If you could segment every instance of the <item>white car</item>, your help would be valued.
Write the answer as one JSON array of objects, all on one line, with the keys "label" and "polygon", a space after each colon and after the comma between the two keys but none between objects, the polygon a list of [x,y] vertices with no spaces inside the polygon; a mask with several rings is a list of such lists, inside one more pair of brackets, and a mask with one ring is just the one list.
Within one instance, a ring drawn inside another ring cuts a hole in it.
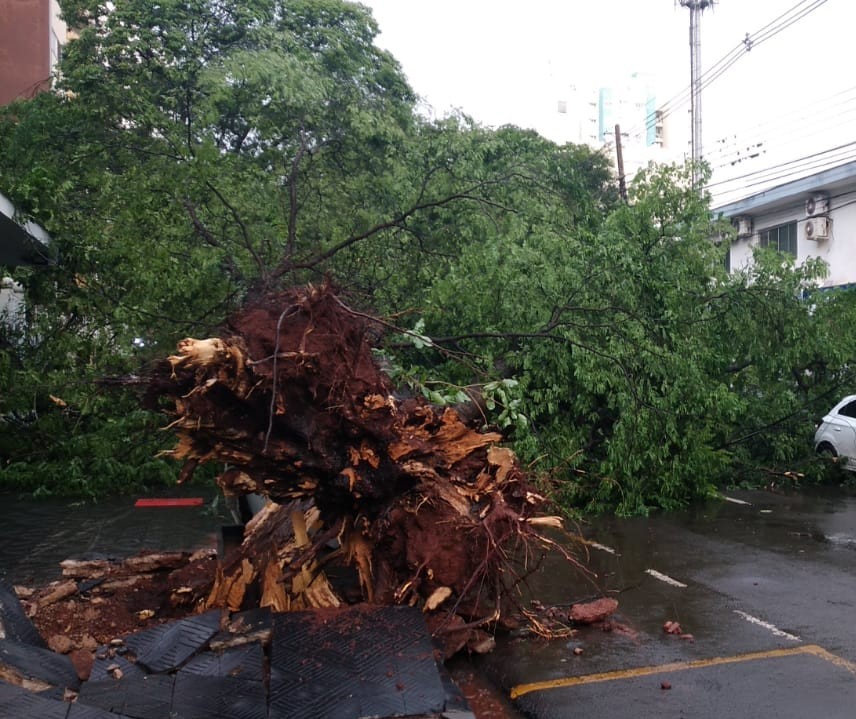
[{"label": "white car", "polygon": [[856,395],[850,395],[841,400],[828,414],[823,417],[816,429],[814,440],[816,452],[829,456],[842,458],[847,469],[856,471]]}]

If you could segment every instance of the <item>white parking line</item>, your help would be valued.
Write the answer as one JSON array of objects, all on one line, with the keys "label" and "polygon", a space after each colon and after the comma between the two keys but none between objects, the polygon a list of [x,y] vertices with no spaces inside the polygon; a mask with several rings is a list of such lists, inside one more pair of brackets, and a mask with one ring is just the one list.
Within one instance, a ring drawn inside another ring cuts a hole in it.
[{"label": "white parking line", "polygon": [[617,555],[616,550],[608,546],[599,543],[594,541],[588,541],[587,544],[593,548],[609,553],[613,555]]},{"label": "white parking line", "polygon": [[687,585],[654,569],[646,569],[646,573],[659,580],[667,584],[680,588],[686,588]]},{"label": "white parking line", "polygon": [[768,630],[776,636],[782,637],[794,641],[802,641],[799,637],[784,631],[778,628],[774,625],[751,615],[740,610],[734,610],[735,613],[743,618],[747,621],[762,627]]},{"label": "white parking line", "polygon": [[751,506],[750,502],[731,497],[723,495],[721,496],[724,501],[740,505]]}]

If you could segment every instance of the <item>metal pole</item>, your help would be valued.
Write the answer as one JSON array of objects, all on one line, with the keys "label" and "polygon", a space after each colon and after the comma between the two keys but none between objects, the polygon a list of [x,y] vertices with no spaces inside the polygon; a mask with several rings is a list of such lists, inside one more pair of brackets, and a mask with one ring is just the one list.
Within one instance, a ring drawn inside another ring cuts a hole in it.
[{"label": "metal pole", "polygon": [[694,185],[698,184],[700,178],[699,171],[699,165],[702,158],[702,122],[701,99],[701,63],[700,59],[701,49],[700,21],[702,11],[714,3],[710,0],[680,0],[681,6],[689,8],[690,12],[690,53],[691,75],[691,153],[693,180]]},{"label": "metal pole", "polygon": [[624,168],[620,125],[616,124],[614,128],[616,149],[616,156],[618,173],[619,191],[621,199],[625,202],[627,201],[627,197],[626,180]]}]

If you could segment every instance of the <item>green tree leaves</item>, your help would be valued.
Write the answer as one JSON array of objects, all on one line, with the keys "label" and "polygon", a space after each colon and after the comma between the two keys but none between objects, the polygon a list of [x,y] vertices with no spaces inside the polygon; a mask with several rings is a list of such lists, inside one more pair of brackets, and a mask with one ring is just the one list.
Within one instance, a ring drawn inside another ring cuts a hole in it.
[{"label": "green tree leaves", "polygon": [[149,476],[170,473],[152,457],[167,437],[150,431],[157,418],[134,409],[134,395],[106,391],[99,378],[144,374],[149,363],[168,354],[181,336],[209,334],[246,297],[329,276],[350,304],[412,332],[376,334],[396,379],[440,403],[457,405],[480,421],[502,428],[524,458],[553,480],[555,496],[568,506],[641,513],[708,495],[718,484],[763,468],[788,466],[810,452],[805,417],[824,411],[852,378],[856,308],[852,292],[807,294],[824,271],[818,262],[796,268],[771,251],[759,252],[751,270],[726,274],[724,232],[683,168],[651,169],[633,181],[629,204],[620,204],[607,157],[583,147],[558,146],[520,127],[483,128],[462,115],[429,122],[415,112],[415,99],[395,59],[374,45],[378,27],[364,6],[340,0],[163,2],[67,0],[64,14],[80,35],[64,52],[59,90],[0,111],[0,188],[49,230],[61,253],[56,268],[14,271],[27,288],[29,323],[22,336],[2,330],[3,379],[0,444],[6,483],[31,487],[72,467],[78,492]]}]

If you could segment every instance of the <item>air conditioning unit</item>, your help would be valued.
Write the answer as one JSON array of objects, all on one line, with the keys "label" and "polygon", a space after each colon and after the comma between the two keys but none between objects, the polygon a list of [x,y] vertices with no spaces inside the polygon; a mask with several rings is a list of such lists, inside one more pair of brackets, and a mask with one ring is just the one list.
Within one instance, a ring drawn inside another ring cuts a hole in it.
[{"label": "air conditioning unit", "polygon": [[731,222],[736,229],[738,239],[749,237],[753,234],[753,219],[749,216],[741,216],[736,218]]},{"label": "air conditioning unit", "polygon": [[829,218],[824,216],[819,216],[805,220],[803,233],[806,240],[813,240],[815,241],[828,239],[831,232],[831,222]]},{"label": "air conditioning unit", "polygon": [[829,211],[829,196],[824,193],[816,193],[807,199],[805,203],[805,213],[807,217],[813,217],[819,215],[826,215]]}]

